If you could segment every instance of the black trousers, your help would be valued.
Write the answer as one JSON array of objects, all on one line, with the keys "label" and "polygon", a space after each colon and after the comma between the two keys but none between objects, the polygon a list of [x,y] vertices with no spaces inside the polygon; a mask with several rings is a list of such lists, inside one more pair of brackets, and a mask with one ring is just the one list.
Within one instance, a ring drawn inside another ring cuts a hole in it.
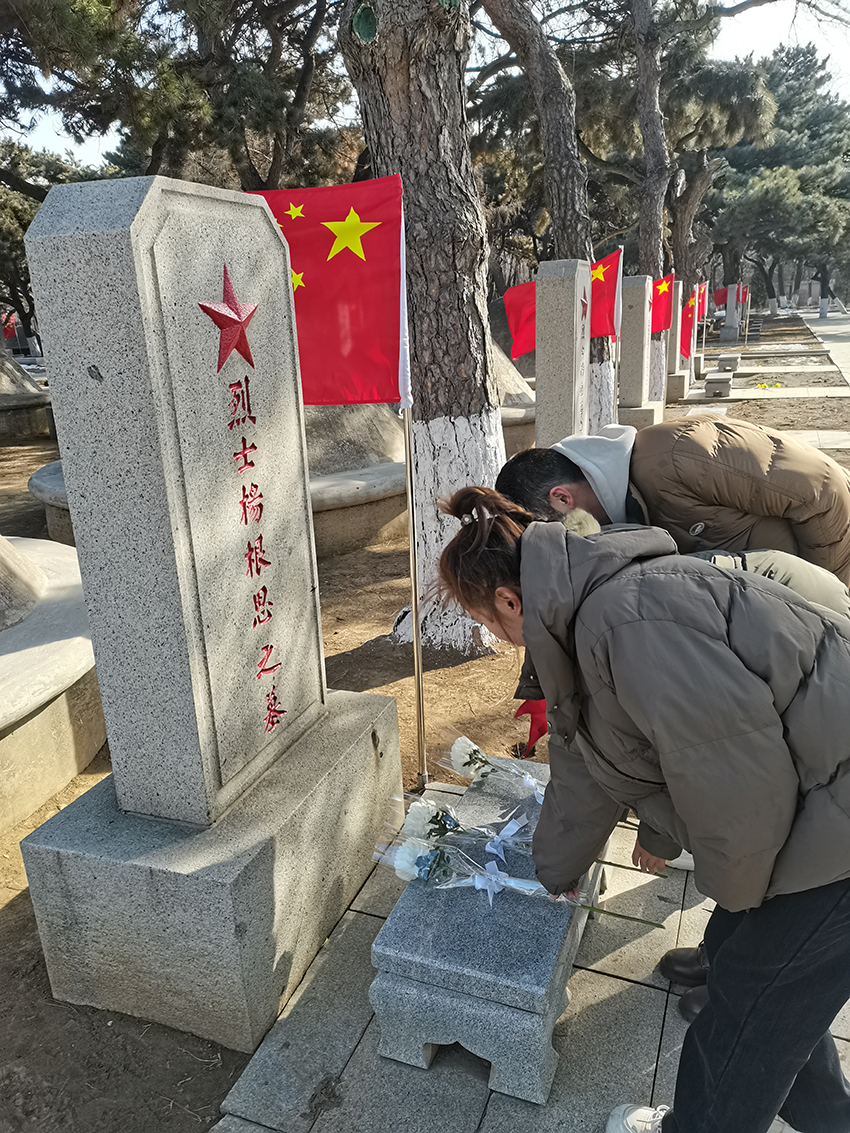
[{"label": "black trousers", "polygon": [[673,1110],[664,1116],[662,1133],[766,1133],[777,1113],[800,1133],[850,1133],[850,1085],[843,1075],[829,1026],[850,996],[850,879],[804,892],[776,897],[754,910],[735,914],[716,907],[705,932],[705,946],[710,966],[708,976],[709,1002],[689,1028],[681,1054]]}]

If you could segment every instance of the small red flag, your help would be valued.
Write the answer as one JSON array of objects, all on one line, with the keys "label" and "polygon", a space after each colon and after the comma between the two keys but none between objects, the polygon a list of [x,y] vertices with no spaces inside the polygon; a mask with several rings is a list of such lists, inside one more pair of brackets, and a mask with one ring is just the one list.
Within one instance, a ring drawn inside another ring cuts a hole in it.
[{"label": "small red flag", "polygon": [[713,296],[715,307],[720,308],[725,307],[727,303],[728,287],[723,287],[715,290]]},{"label": "small red flag", "polygon": [[694,320],[697,298],[697,289],[694,290],[682,309],[681,320],[680,353],[685,358],[690,358],[691,354]]},{"label": "small red flag", "polygon": [[699,284],[698,301],[698,307],[697,314],[698,320],[702,320],[705,316],[707,311],[707,292],[708,282],[703,282]]},{"label": "small red flag", "polygon": [[621,317],[622,285],[622,248],[618,248],[615,252],[591,265],[591,294],[590,337],[614,336],[619,333]]},{"label": "small red flag", "polygon": [[322,188],[267,191],[262,192],[289,245],[303,399],[305,404],[410,403],[401,178],[394,176]]},{"label": "small red flag", "polygon": [[512,338],[511,358],[515,359],[535,349],[536,345],[536,283],[532,281],[509,288],[504,294],[503,299],[509,328]]},{"label": "small red flag", "polygon": [[749,293],[749,286],[739,283],[737,287],[737,299],[740,304],[746,303]]},{"label": "small red flag", "polygon": [[16,315],[13,311],[3,316],[2,322],[4,339],[16,338]]},{"label": "small red flag", "polygon": [[655,333],[669,329],[672,323],[673,307],[673,286],[675,275],[672,273],[653,282],[652,291],[651,324],[651,332]]}]

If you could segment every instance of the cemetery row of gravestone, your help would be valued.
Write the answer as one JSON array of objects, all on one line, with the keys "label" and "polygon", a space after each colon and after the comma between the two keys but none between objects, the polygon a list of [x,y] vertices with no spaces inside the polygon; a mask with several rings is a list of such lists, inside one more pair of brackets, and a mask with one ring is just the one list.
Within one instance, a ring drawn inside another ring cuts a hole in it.
[{"label": "cemetery row of gravestone", "polygon": [[[114,773],[24,840],[23,853],[54,996],[160,1021],[245,1051],[254,1049],[369,871],[387,800],[401,789],[396,705],[391,699],[325,689],[288,256],[279,229],[261,198],[155,178],[58,186],[27,233],[28,257],[55,380],[52,387]],[[614,412],[589,391],[588,264],[571,261],[541,265],[538,306],[538,444],[603,424]],[[627,410],[657,420],[662,405],[649,401],[649,307],[644,279],[625,289],[623,341],[640,341],[621,383]],[[565,373],[572,393],[562,396]]]}]

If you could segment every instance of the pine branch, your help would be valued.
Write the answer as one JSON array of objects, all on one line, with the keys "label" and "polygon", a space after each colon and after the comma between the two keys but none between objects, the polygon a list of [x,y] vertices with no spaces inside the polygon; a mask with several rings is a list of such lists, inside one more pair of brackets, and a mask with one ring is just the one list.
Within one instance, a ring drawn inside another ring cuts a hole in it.
[{"label": "pine branch", "polygon": [[40,202],[44,201],[48,192],[48,188],[30,182],[9,168],[0,168],[0,182],[6,185],[14,191]]},{"label": "pine branch", "polygon": [[595,167],[611,174],[619,176],[632,183],[640,185],[643,179],[638,172],[629,167],[610,162],[599,157],[591,151],[578,134],[577,134],[579,151],[583,159]]}]

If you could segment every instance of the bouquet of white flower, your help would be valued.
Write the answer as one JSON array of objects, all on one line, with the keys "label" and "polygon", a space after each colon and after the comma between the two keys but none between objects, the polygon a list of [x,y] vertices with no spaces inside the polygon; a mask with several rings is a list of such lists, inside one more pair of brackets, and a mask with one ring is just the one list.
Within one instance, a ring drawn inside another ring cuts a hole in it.
[{"label": "bouquet of white flower", "polygon": [[537,802],[542,804],[545,786],[527,771],[509,764],[497,764],[492,762],[480,748],[466,736],[461,736],[452,745],[448,758],[440,761],[440,765],[460,776],[473,779],[484,778],[494,773],[509,774],[522,778],[524,783],[534,795]]},{"label": "bouquet of white flower", "polygon": [[456,813],[451,806],[438,806],[432,799],[406,795],[409,804],[406,817],[400,833],[402,837],[425,839],[440,844],[447,838],[463,836],[487,840],[487,851],[504,858],[504,846],[510,846],[524,852],[530,852],[531,834],[527,829],[528,819],[524,813],[513,818],[499,831],[489,826],[482,826],[466,828],[461,825]]}]

